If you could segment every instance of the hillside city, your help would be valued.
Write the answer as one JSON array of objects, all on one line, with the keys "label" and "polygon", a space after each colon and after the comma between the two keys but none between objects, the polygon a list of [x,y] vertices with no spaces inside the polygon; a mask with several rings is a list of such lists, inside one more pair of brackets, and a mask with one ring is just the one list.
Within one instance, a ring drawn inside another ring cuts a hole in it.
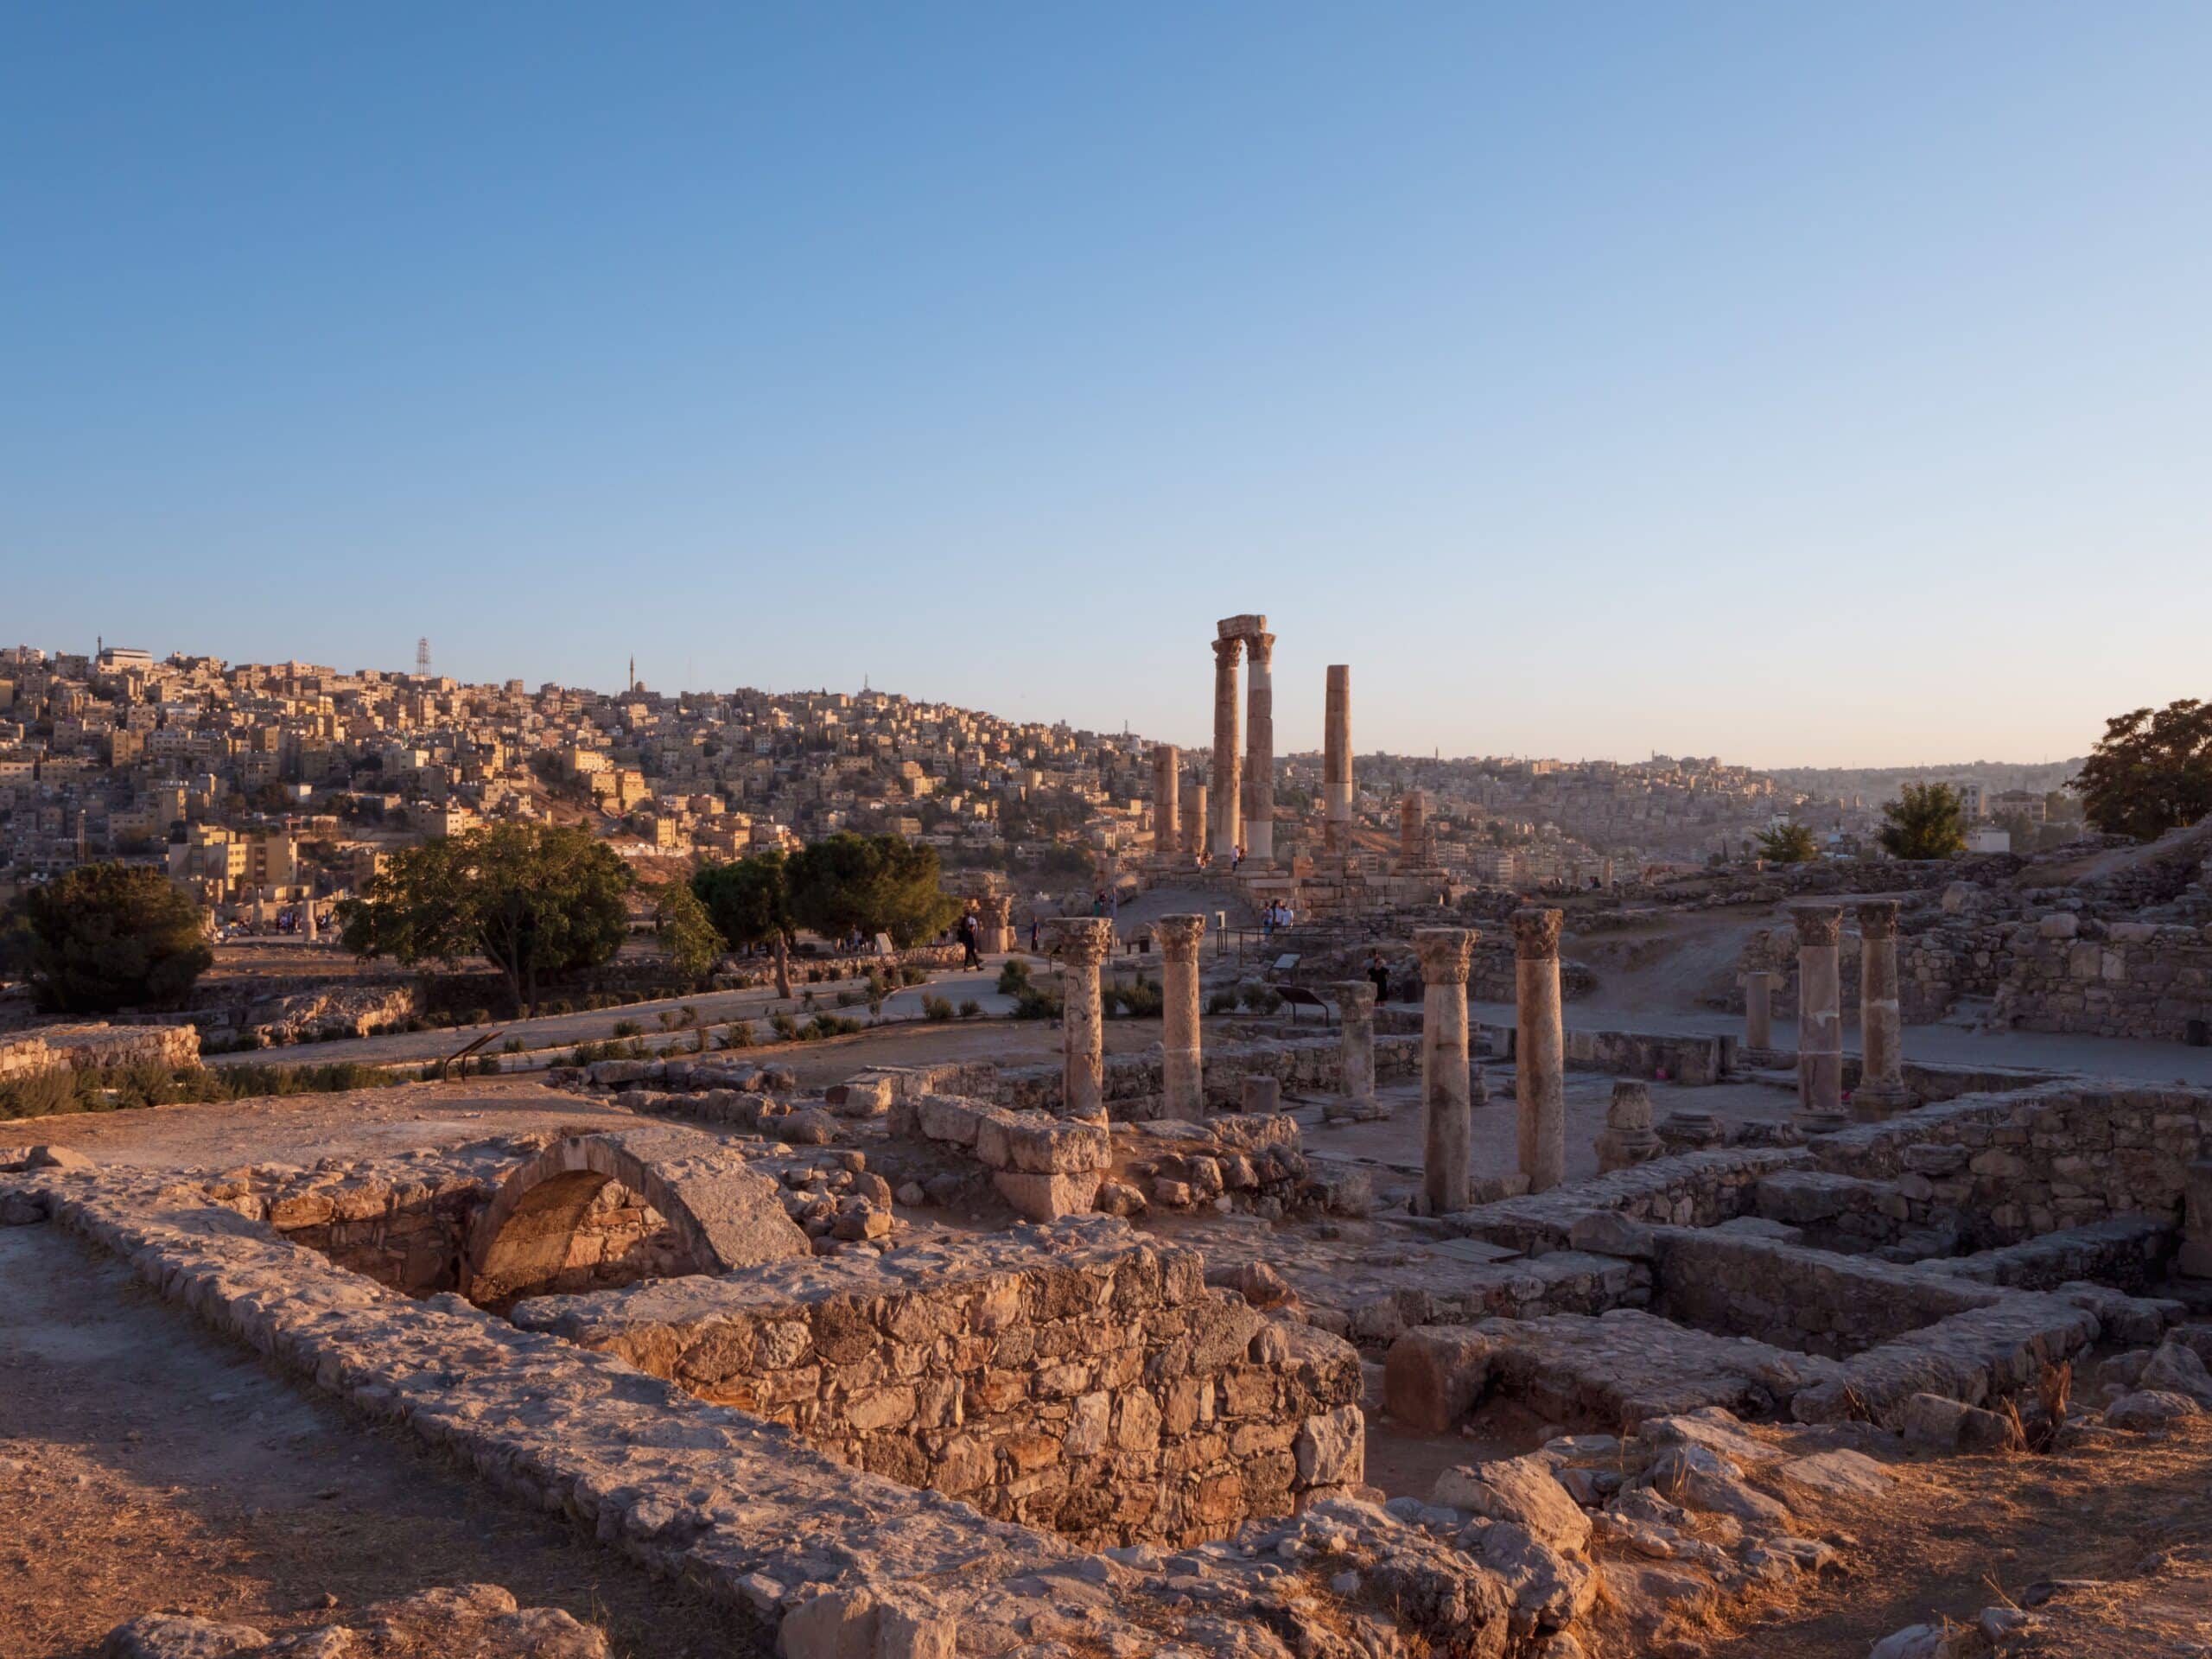
[{"label": "hillside city", "polygon": [[[299,904],[354,893],[393,849],[503,819],[585,823],[632,862],[727,860],[848,830],[893,834],[936,848],[945,868],[1012,871],[1058,886],[1109,874],[1147,843],[1152,743],[1141,737],[1001,718],[880,690],[663,694],[636,682],[617,695],[555,684],[468,683],[431,673],[250,664],[104,645],[90,653],[22,645],[0,652],[0,899],[88,861],[115,861],[159,867],[197,897],[211,922],[266,931],[289,925]],[[1870,773],[1764,773],[1713,759],[1655,756],[1642,763],[1489,758],[1446,759],[1359,754],[1354,822],[1376,848],[1395,848],[1408,798],[1422,802],[1427,861],[1454,883],[1529,892],[1654,879],[1751,854],[1754,836],[1783,822],[1804,823],[1835,854],[1864,851],[1900,780],[1938,778],[1959,790],[1977,852],[2020,850],[2079,831],[2080,809],[2061,787],[2078,763]],[[1274,765],[1282,857],[1300,853],[1304,817],[1324,790],[1319,752],[1281,756]]]}]

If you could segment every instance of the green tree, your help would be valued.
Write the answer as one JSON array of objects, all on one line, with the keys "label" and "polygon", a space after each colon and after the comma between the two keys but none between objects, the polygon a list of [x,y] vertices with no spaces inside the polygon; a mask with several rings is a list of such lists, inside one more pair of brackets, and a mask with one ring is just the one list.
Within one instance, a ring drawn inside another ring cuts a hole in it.
[{"label": "green tree", "polygon": [[776,987],[779,998],[791,996],[787,952],[797,925],[791,913],[786,858],[781,849],[772,849],[734,862],[707,866],[694,873],[690,887],[706,910],[714,928],[734,947],[774,946]]},{"label": "green tree", "polygon": [[1802,823],[1788,823],[1771,830],[1759,832],[1757,836],[1759,855],[1770,863],[1792,865],[1810,862],[1817,857],[1817,844],[1811,830]]},{"label": "green tree", "polygon": [[851,931],[887,933],[900,948],[930,938],[949,926],[959,911],[958,902],[942,892],[938,859],[933,847],[909,843],[896,836],[862,836],[841,833],[806,847],[788,861],[791,912],[799,925],[833,938]]},{"label": "green tree", "polygon": [[537,1013],[539,981],[611,961],[627,932],[626,894],[635,880],[628,865],[584,828],[526,823],[500,825],[433,840],[396,855],[356,899],[341,903],[337,914],[346,946],[361,957],[391,956],[405,966],[432,959],[451,965],[469,954],[480,954],[505,975],[516,1010]]},{"label": "green tree", "polygon": [[2157,710],[2145,708],[2108,720],[2105,734],[2071,783],[2082,797],[2084,816],[2098,830],[2149,841],[2176,829],[2196,823],[2212,812],[2212,705],[2183,698]]},{"label": "green tree", "polygon": [[690,884],[680,880],[662,882],[652,890],[656,935],[680,975],[693,982],[702,980],[728,946],[711,920],[708,911]]},{"label": "green tree", "polygon": [[42,1008],[66,1013],[105,1013],[127,1006],[181,1006],[195,981],[213,963],[199,908],[187,894],[159,871],[111,863],[80,866],[27,893],[10,928],[10,951]]},{"label": "green tree", "polygon": [[1905,784],[1900,800],[1884,804],[1885,824],[1877,836],[1881,847],[1895,858],[1920,861],[1947,859],[1966,851],[1966,821],[1958,791],[1947,783]]}]

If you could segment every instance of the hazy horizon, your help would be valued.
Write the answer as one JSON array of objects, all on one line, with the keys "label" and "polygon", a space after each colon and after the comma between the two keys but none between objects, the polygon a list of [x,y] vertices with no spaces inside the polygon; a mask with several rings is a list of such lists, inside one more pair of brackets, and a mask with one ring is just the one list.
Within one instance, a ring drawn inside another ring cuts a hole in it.
[{"label": "hazy horizon", "polygon": [[630,655],[651,685],[879,683],[1005,715],[1208,741],[1215,618],[1259,610],[1274,621],[1278,749],[1319,745],[1325,664],[1351,663],[1360,747],[1623,758],[1690,752],[1763,766],[1916,765],[1967,752],[2078,756],[2118,712],[2208,692],[2202,636],[2212,429],[2212,124],[2202,92],[2212,10],[2150,3],[2117,14],[2044,3],[1859,10],[1720,6],[1349,15],[1321,5],[938,15],[846,7],[747,16],[680,3],[637,14],[493,5],[463,11],[152,10],[94,2],[0,22],[0,204],[19,257],[0,264],[0,634],[353,664],[409,660],[422,633],[458,678],[616,683]]}]

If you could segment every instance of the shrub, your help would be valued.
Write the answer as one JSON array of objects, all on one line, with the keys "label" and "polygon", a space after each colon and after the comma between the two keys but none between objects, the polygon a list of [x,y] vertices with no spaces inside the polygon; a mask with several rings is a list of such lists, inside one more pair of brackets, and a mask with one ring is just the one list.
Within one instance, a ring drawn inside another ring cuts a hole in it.
[{"label": "shrub", "polygon": [[929,995],[923,998],[922,1004],[925,1019],[933,1022],[950,1021],[954,1016],[954,1007],[949,1000],[940,995]]},{"label": "shrub", "polygon": [[929,982],[930,976],[927,968],[915,964],[907,964],[901,967],[899,970],[902,984],[908,986],[917,986]]},{"label": "shrub", "polygon": [[51,1116],[86,1109],[78,1095],[74,1074],[66,1071],[53,1071],[25,1077],[0,1086],[0,1120]]},{"label": "shrub", "polygon": [[718,1040],[720,1047],[726,1050],[744,1049],[753,1046],[755,1039],[750,1022],[744,1020],[735,1020],[725,1027]]},{"label": "shrub", "polygon": [[1238,1005],[1237,992],[1225,988],[1211,993],[1206,1001],[1205,1012],[1210,1014],[1224,1014],[1233,1013]]},{"label": "shrub", "polygon": [[1160,1018],[1164,1010],[1164,994],[1160,983],[1140,977],[1132,984],[1117,988],[1113,997],[1126,1015],[1137,1018]]},{"label": "shrub", "polygon": [[772,1014],[770,1023],[779,1037],[786,1040],[791,1040],[797,1039],[798,1028],[797,1021],[790,1013],[779,1010]]},{"label": "shrub", "polygon": [[[476,1058],[473,1063],[479,1072],[486,1075],[499,1074],[502,1068],[502,1064],[498,1056],[484,1055]],[[470,1063],[464,1062],[464,1069]]]},{"label": "shrub", "polygon": [[613,1033],[618,1039],[636,1037],[642,1033],[642,1026],[634,1020],[624,1019],[616,1021],[613,1028]]},{"label": "shrub", "polygon": [[1274,1013],[1281,1005],[1282,998],[1274,988],[1259,982],[1247,982],[1239,988],[1237,995],[1243,1007],[1253,1013],[1263,1014]]},{"label": "shrub", "polygon": [[981,1017],[983,1012],[980,1002],[972,998],[963,1000],[958,1007],[958,1015],[964,1020]]},{"label": "shrub", "polygon": [[996,988],[1000,995],[1018,997],[1031,986],[1030,970],[1027,963],[1018,958],[1010,958],[1003,964],[997,981]]},{"label": "shrub", "polygon": [[836,996],[836,1003],[838,1007],[842,1008],[859,1005],[863,999],[859,993],[851,991],[840,991]]},{"label": "shrub", "polygon": [[519,1037],[509,1037],[502,1046],[502,1052],[512,1055],[518,1055],[526,1052],[527,1046],[524,1039]]},{"label": "shrub", "polygon": [[1012,1017],[1022,1020],[1049,1020],[1059,1017],[1062,1012],[1061,999],[1051,992],[1033,985],[1024,985],[1015,995],[1015,1006]]}]

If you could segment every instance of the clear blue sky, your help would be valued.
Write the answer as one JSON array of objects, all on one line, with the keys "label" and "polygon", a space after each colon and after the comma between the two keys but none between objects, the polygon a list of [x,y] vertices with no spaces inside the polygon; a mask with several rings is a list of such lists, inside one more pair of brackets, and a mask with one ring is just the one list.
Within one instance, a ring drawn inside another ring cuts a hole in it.
[{"label": "clear blue sky", "polygon": [[1212,620],[1254,608],[1274,620],[1279,748],[1318,744],[1325,664],[1351,662],[1359,747],[1637,757],[1652,747],[1778,765],[2040,758],[2081,752],[2120,709],[2212,690],[2212,9],[2201,4],[1320,6],[27,5],[0,21],[0,637],[400,668],[425,633],[447,673],[614,685],[631,652],[652,685],[877,686],[1201,744],[1210,735]]}]

